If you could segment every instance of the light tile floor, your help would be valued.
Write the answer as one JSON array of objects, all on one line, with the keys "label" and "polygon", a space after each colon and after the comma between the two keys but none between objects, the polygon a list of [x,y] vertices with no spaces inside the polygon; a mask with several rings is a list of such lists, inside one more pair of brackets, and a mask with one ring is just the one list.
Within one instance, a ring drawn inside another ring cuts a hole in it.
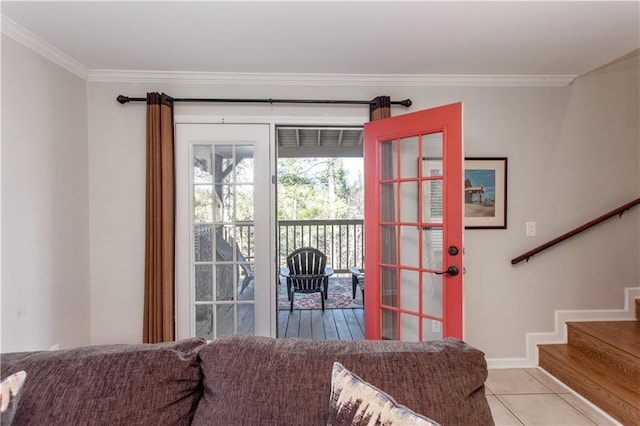
[{"label": "light tile floor", "polygon": [[537,368],[529,369],[490,369],[488,378],[485,384],[487,397],[496,426],[509,425],[542,425],[546,426],[567,425],[581,426],[602,425],[621,425],[617,421],[590,405],[568,388],[542,370]]}]

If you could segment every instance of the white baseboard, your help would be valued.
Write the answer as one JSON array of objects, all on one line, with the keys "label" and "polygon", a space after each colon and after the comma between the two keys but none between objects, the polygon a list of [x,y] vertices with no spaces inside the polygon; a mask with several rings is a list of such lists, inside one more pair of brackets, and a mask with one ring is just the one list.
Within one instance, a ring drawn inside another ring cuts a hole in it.
[{"label": "white baseboard", "polygon": [[526,358],[494,358],[492,359],[487,359],[487,365],[488,369],[494,369],[517,368],[534,368],[538,366],[532,363]]},{"label": "white baseboard", "polygon": [[503,358],[487,359],[488,368],[534,368],[538,366],[538,354],[537,345],[542,344],[558,344],[567,343],[567,330],[566,323],[573,321],[616,321],[633,320],[635,317],[635,299],[640,297],[640,287],[627,287],[625,290],[624,309],[600,310],[557,310],[554,312],[555,324],[555,330],[551,332],[526,333],[526,358]]}]

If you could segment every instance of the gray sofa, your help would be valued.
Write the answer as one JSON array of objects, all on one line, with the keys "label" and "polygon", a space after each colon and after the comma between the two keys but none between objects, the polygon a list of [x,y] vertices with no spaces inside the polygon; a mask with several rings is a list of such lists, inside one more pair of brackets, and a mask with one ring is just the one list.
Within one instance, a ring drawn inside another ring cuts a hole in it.
[{"label": "gray sofa", "polygon": [[391,396],[399,403],[444,425],[493,425],[484,389],[487,370],[483,353],[456,339],[421,343],[389,341],[316,341],[301,339],[276,339],[261,337],[223,336],[208,344],[198,338],[161,344],[91,346],[52,352],[7,353],[0,356],[2,379],[22,369],[28,374],[18,399],[13,424],[22,425],[214,425],[327,425],[332,366],[337,361],[363,379]]}]

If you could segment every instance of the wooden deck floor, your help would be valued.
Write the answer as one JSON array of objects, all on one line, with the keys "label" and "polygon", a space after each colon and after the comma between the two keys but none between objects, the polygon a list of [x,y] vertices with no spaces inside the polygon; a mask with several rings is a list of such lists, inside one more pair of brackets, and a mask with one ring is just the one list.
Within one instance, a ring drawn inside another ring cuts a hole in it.
[{"label": "wooden deck floor", "polygon": [[[360,308],[350,308],[348,309],[326,309],[324,313],[318,309],[294,310],[291,313],[288,309],[278,310],[277,338],[307,338],[317,340],[355,340],[364,339],[364,310]],[[234,332],[234,308],[230,305],[220,305],[215,309],[217,336]],[[200,320],[196,321],[196,336],[210,340],[214,339],[213,320],[212,314],[214,310],[207,305],[201,305],[197,308],[200,315]],[[245,305],[239,305],[237,316],[237,334],[254,335],[254,312],[251,306]],[[249,300],[253,299],[253,281],[245,291],[245,297]]]},{"label": "wooden deck floor", "polygon": [[317,340],[355,340],[364,339],[364,313],[363,309],[327,309],[324,313],[320,310],[282,310],[278,311],[278,327],[277,334],[279,338],[307,338]]}]

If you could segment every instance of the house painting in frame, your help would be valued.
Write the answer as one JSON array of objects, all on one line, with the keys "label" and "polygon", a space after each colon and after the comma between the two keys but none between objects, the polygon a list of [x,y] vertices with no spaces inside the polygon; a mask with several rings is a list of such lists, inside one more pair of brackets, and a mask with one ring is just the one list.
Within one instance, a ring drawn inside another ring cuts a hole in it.
[{"label": "house painting in frame", "polygon": [[465,186],[464,190],[465,212],[465,229],[506,229],[506,213],[507,157],[474,158],[465,158],[464,177]]}]

